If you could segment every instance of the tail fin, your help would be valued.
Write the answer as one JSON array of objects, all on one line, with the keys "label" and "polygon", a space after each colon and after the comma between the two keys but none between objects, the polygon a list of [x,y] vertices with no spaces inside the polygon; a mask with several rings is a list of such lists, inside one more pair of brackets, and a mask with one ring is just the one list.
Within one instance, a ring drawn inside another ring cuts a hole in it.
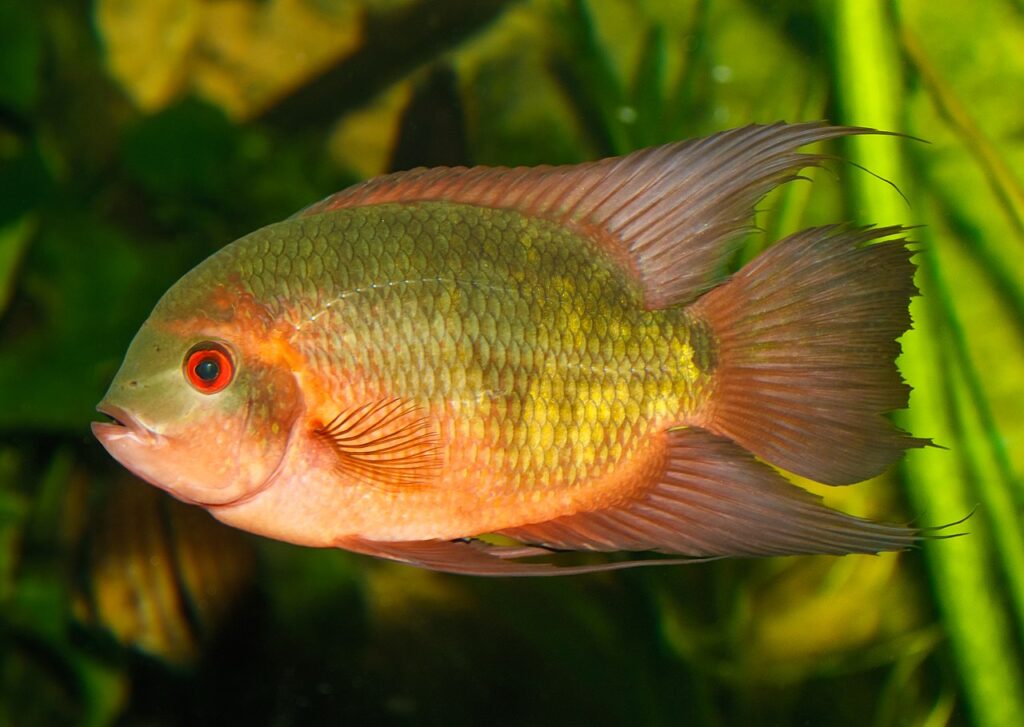
[{"label": "tail fin", "polygon": [[910,388],[902,381],[894,362],[901,349],[896,341],[910,326],[909,298],[918,292],[912,281],[914,267],[906,240],[897,236],[905,230],[899,227],[851,229],[833,226],[806,230],[783,239],[738,272],[731,280],[705,294],[689,310],[710,324],[718,343],[715,390],[702,425],[735,441],[764,460],[799,475],[828,484],[850,484],[878,475],[908,448],[929,445],[929,440],[910,437],[892,425],[883,414],[906,406]]}]

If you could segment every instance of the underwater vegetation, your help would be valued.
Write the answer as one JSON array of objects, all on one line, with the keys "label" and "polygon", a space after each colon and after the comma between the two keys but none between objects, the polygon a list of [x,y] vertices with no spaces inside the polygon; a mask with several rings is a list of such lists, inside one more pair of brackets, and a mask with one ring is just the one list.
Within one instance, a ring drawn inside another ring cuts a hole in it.
[{"label": "underwater vegetation", "polygon": [[[0,4],[0,724],[201,724],[227,720],[263,724],[732,724],[1024,725],[1024,266],[1024,107],[1014,101],[1024,81],[1024,6],[1017,0],[985,3],[607,0],[336,0],[109,0]],[[915,450],[880,477],[849,489],[804,485],[840,509],[863,517],[928,526],[968,518],[959,536],[893,555],[740,560],[553,579],[478,579],[428,572],[336,550],[302,549],[232,531],[125,474],[89,434],[89,424],[131,338],[160,295],[181,275],[224,244],[369,176],[420,165],[576,163],[753,123],[818,119],[879,128],[915,137],[854,136],[820,147],[836,159],[768,196],[730,271],[794,230],[835,221],[909,226],[919,249],[912,331],[902,338],[901,372],[915,390],[895,423],[944,447]]]}]

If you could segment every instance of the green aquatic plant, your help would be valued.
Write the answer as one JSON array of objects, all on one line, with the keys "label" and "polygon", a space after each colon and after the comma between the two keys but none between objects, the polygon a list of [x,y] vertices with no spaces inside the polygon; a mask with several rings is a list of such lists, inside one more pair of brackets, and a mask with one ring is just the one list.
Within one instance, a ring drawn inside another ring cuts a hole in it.
[{"label": "green aquatic plant", "polygon": [[[996,262],[990,248],[997,239],[1010,248],[1021,246],[1021,186],[1007,162],[1013,150],[998,151],[924,49],[913,20],[935,18],[916,3],[904,3],[897,13],[882,3],[844,3],[835,32],[838,95],[846,121],[896,129],[941,143],[943,150],[918,149],[885,155],[853,139],[853,160],[891,178],[904,180],[911,209],[876,194],[863,180],[853,188],[860,206],[886,218],[928,223],[914,233],[922,242],[920,285],[924,296],[913,308],[916,332],[907,339],[902,364],[910,379],[921,383],[903,420],[914,431],[926,431],[951,450],[942,457],[909,457],[904,470],[914,508],[940,520],[955,520],[976,509],[974,516],[961,526],[970,535],[951,541],[934,541],[925,545],[940,608],[973,715],[981,725],[1015,724],[1024,720],[1024,675],[1020,667],[1020,640],[1024,632],[1024,532],[1021,525],[1020,461],[1013,463],[1007,443],[1018,436],[1004,430],[1008,419],[995,410],[990,399],[995,376],[1016,382],[1016,405],[1020,405],[1020,360],[983,361],[976,339],[997,338],[1019,352],[1021,343],[1019,270]],[[929,154],[956,155],[973,168],[964,175],[987,182],[979,193],[963,198],[944,186],[940,171]],[[1022,38],[1020,24],[996,30],[1000,12],[990,7],[982,16],[994,44],[1008,50]],[[976,226],[946,222],[967,201],[986,222]],[[985,297],[995,292],[986,326],[970,296]],[[909,93],[932,105],[929,113],[908,113],[916,105],[902,103]],[[939,29],[951,47],[965,43],[950,26]],[[957,66],[956,56],[943,57],[944,66],[969,75],[972,69]],[[998,100],[981,96],[973,105],[978,113]],[[1002,10],[1014,19],[1008,3]]]}]

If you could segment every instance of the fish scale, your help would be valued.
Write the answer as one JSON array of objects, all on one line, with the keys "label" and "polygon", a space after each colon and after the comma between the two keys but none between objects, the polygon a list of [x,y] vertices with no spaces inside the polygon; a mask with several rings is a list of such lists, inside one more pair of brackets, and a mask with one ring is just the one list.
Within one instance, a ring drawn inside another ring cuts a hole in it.
[{"label": "fish scale", "polygon": [[[688,320],[679,310],[644,311],[626,276],[585,240],[560,228],[513,211],[433,203],[342,210],[273,225],[226,248],[213,276],[223,280],[229,271],[240,271],[247,290],[277,318],[290,321],[297,330],[293,341],[335,395],[335,406],[345,409],[351,382],[339,373],[356,369],[389,395],[413,401],[435,414],[453,403],[459,415],[446,436],[489,442],[478,454],[501,464],[507,479],[478,484],[491,493],[559,489],[581,485],[616,466],[659,419],[682,416],[708,380],[694,365]],[[500,409],[492,404],[498,399],[508,402]]]}]

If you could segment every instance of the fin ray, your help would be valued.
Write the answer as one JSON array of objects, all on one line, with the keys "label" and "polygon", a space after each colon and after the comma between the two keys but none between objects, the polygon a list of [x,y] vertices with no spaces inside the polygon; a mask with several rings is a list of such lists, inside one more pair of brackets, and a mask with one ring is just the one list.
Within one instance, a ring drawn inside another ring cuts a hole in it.
[{"label": "fin ray", "polygon": [[695,557],[868,553],[909,548],[922,537],[915,528],[875,522],[845,514],[822,505],[819,498],[789,483],[780,475],[729,440],[696,427],[667,431],[667,464],[663,475],[645,494],[621,508],[579,513],[544,522],[501,530],[501,534],[529,544],[558,549],[603,551],[644,550]]},{"label": "fin ray", "polygon": [[837,225],[805,230],[779,241],[722,285],[703,296],[689,310],[709,323],[718,346],[715,390],[699,423],[733,440],[771,464],[825,484],[850,484],[878,475],[908,448],[930,445],[929,440],[910,437],[891,424],[883,414],[907,406],[909,387],[902,381],[894,361],[901,351],[897,339],[910,327],[909,300],[917,291],[913,283],[914,266],[900,227],[846,229]]},{"label": "fin ray", "polygon": [[[646,492],[624,506],[569,515],[544,522],[503,529],[499,533],[523,544],[503,547],[474,539],[385,542],[349,537],[338,540],[337,547],[442,572],[482,576],[547,576],[583,574],[638,567],[689,564],[731,556],[750,557],[805,554],[873,553],[909,548],[926,536],[919,529],[858,518],[827,508],[817,497],[793,485],[731,441],[697,427],[666,431],[666,466],[662,475]],[[551,561],[561,551],[650,551],[682,557],[564,566]],[[543,562],[518,562],[545,555]]]},{"label": "fin ray", "polygon": [[387,490],[418,489],[428,486],[440,469],[442,456],[435,430],[419,408],[397,399],[386,399],[365,403],[341,412],[333,420],[314,429],[314,436],[329,446],[336,458],[336,469],[347,476],[355,475],[377,487]]},{"label": "fin ray", "polygon": [[814,123],[753,125],[701,138],[641,150],[628,155],[570,166],[442,168],[421,168],[380,177],[344,190],[300,211],[298,215],[314,215],[342,208],[394,202],[444,201],[515,210],[563,224],[590,238],[633,276],[641,288],[646,308],[653,309],[691,301],[720,281],[722,263],[736,250],[741,234],[751,228],[755,204],[773,187],[799,177],[799,169],[819,165],[827,157],[795,151],[802,146],[851,134],[882,133],[871,129]]},{"label": "fin ray", "polygon": [[549,549],[525,546],[494,546],[478,540],[459,540],[455,541],[437,540],[384,542],[351,537],[338,540],[337,546],[351,551],[395,561],[431,570],[462,575],[489,576],[553,576],[576,575],[651,566],[676,565],[706,561],[699,558],[634,560],[572,566],[562,566],[549,562],[518,563],[517,558],[552,554]]}]

